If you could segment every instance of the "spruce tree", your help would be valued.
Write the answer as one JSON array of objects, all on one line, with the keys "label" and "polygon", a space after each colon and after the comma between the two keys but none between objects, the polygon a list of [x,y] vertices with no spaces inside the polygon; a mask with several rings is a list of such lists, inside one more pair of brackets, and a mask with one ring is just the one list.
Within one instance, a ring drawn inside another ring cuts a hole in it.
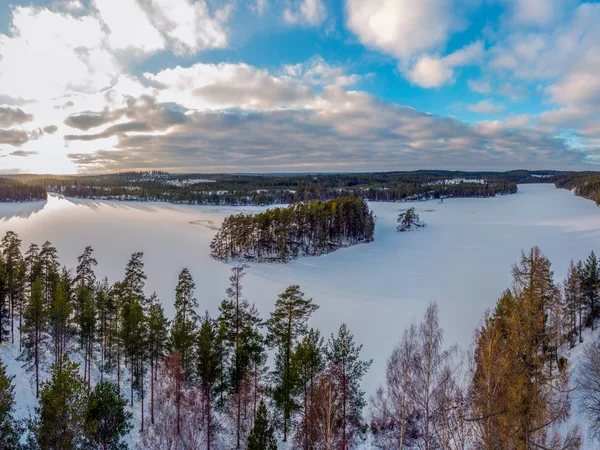
[{"label": "spruce tree", "polygon": [[276,369],[272,374],[274,382],[274,400],[277,407],[282,412],[283,430],[283,441],[287,441],[288,428],[292,413],[297,407],[294,397],[295,389],[297,385],[297,375],[292,364],[292,356],[295,345],[307,332],[307,324],[312,313],[318,309],[317,305],[313,304],[312,299],[305,299],[304,294],[298,285],[294,285],[287,288],[278,298],[275,304],[275,308],[267,322],[268,336],[268,342],[276,351]]},{"label": "spruce tree", "polygon": [[11,450],[19,448],[19,441],[22,430],[22,426],[14,417],[15,395],[14,376],[7,375],[6,371],[6,367],[0,359],[0,450]]},{"label": "spruce tree", "polygon": [[77,450],[83,448],[86,443],[85,432],[85,415],[87,407],[87,391],[84,379],[80,377],[78,365],[64,356],[60,365],[53,365],[50,380],[44,383],[40,393],[40,400],[39,405],[36,409],[36,417],[30,425],[35,441],[41,450]]},{"label": "spruce tree", "polygon": [[183,269],[179,275],[175,298],[175,315],[171,330],[171,347],[179,351],[181,360],[183,375],[185,378],[189,377],[192,368],[193,350],[197,328],[197,318],[196,308],[198,308],[198,302],[194,295],[195,288],[195,284],[191,275],[187,269]]},{"label": "spruce tree", "polygon": [[362,410],[365,404],[364,394],[360,386],[362,380],[373,360],[364,361],[359,357],[363,345],[356,345],[353,336],[343,323],[336,336],[332,335],[327,345],[326,352],[327,360],[334,378],[336,379],[342,407],[341,416],[341,449],[345,450],[349,448],[355,433],[361,424],[362,416]]},{"label": "spruce tree", "polygon": [[91,443],[95,444],[95,448],[101,448],[105,450],[123,450],[128,447],[123,441],[123,439],[133,427],[131,423],[133,415],[125,409],[127,402],[122,396],[116,385],[107,381],[102,381],[96,385],[89,395],[85,412],[85,430],[87,438]]},{"label": "spruce tree", "polygon": [[269,420],[266,406],[263,400],[261,400],[258,408],[254,426],[248,438],[248,450],[276,450],[277,446],[274,434],[274,430]]}]

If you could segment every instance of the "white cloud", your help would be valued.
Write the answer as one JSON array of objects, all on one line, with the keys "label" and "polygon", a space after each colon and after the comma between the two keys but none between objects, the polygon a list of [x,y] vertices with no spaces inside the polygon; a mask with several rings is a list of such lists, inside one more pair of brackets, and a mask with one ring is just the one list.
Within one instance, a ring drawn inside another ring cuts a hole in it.
[{"label": "white cloud", "polygon": [[267,7],[267,0],[256,0],[255,9],[258,15],[261,16],[263,15]]},{"label": "white cloud", "polygon": [[462,27],[462,22],[457,15],[460,5],[451,0],[346,0],[347,18],[347,26],[359,39],[365,45],[384,52],[397,58],[402,61],[406,61],[415,55],[434,50],[443,50],[451,33]]},{"label": "white cloud", "polygon": [[485,94],[489,93],[492,91],[492,87],[490,83],[486,81],[482,80],[474,80],[470,79],[469,81],[468,79],[468,85],[471,90],[478,93]]},{"label": "white cloud", "polygon": [[0,93],[12,97],[30,100],[55,98],[64,94],[65,90],[92,92],[100,90],[110,84],[120,71],[118,64],[112,55],[104,46],[105,35],[98,20],[90,16],[76,17],[31,7],[18,7],[13,10],[12,37],[0,34]]},{"label": "white cloud", "polygon": [[322,23],[326,17],[326,10],[321,0],[291,0],[289,5],[284,9],[284,19],[291,24],[297,24],[297,23],[310,25],[314,26]]},{"label": "white cloud", "polygon": [[94,4],[100,14],[101,19],[109,29],[109,41],[111,48],[118,50],[134,49],[147,53],[151,53],[163,49],[165,45],[163,37],[151,24],[146,14],[139,5],[136,0],[119,0],[119,3],[112,0],[94,0]]},{"label": "white cloud", "polygon": [[517,24],[541,27],[551,25],[557,21],[565,12],[569,8],[575,3],[574,0],[504,0],[510,10],[510,20],[515,24]]},{"label": "white cloud", "polygon": [[231,6],[227,3],[223,8],[212,15],[205,0],[198,0],[194,1],[188,0],[141,0],[151,19],[153,25],[171,41],[172,48],[177,55],[193,54],[205,49],[227,47],[227,34],[225,30],[223,21],[227,19]]},{"label": "white cloud", "polygon": [[468,106],[468,111],[484,114],[492,115],[499,114],[503,113],[506,109],[504,105],[494,103],[490,100],[483,100],[478,103]]},{"label": "white cloud", "polygon": [[480,41],[469,45],[446,56],[442,57],[438,57],[427,55],[419,57],[413,67],[408,71],[407,76],[411,82],[425,88],[431,88],[438,87],[453,80],[454,72],[455,68],[476,63],[480,59],[483,54],[483,45]]}]

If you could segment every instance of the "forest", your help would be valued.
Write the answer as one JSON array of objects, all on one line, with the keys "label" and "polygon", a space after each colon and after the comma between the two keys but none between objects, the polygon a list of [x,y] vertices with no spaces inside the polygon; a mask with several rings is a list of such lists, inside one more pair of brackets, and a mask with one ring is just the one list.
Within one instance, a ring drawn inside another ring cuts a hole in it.
[{"label": "forest", "polygon": [[598,206],[600,206],[600,173],[596,172],[565,172],[556,176],[556,186],[559,188],[564,188],[573,191],[576,195],[595,201]]},{"label": "forest", "polygon": [[146,172],[125,172],[101,175],[56,176],[38,175],[15,175],[11,177],[23,183],[44,188],[48,191],[70,197],[122,200],[157,201],[190,204],[225,205],[260,205],[287,204],[318,199],[323,201],[345,196],[358,196],[370,201],[388,201],[419,200],[444,197],[484,197],[515,193],[517,189],[517,183],[550,182],[549,176],[555,172],[533,172],[525,171],[493,172],[424,171],[401,172],[332,174],[174,174],[158,171]]},{"label": "forest", "polygon": [[47,194],[46,189],[42,186],[23,183],[13,179],[0,177],[0,202],[18,202],[31,201],[46,200]]},{"label": "forest", "polygon": [[303,256],[315,256],[329,253],[343,247],[370,242],[374,239],[375,216],[369,209],[367,202],[360,198],[343,197],[326,201],[315,200],[307,203],[297,203],[286,207],[269,209],[263,213],[231,215],[225,219],[210,245],[212,257],[221,261],[242,260],[261,262],[273,261],[284,262]]},{"label": "forest", "polygon": [[[0,345],[15,347],[38,401],[34,416],[24,420],[14,417],[15,395],[15,380],[0,361],[0,447],[14,449],[126,449],[131,432],[139,438],[133,446],[142,449],[275,449],[285,441],[300,449],[351,449],[363,444],[378,449],[578,449],[581,444],[581,429],[566,426],[575,385],[592,433],[600,436],[600,349],[596,343],[586,347],[581,378],[570,380],[565,351],[582,343],[585,329],[594,326],[600,315],[600,264],[593,251],[585,261],[572,262],[565,281],[555,282],[550,262],[537,247],[523,253],[512,269],[513,281],[475,331],[472,351],[462,352],[455,346],[445,346],[436,303],[427,306],[423,319],[404,330],[389,359],[381,385],[368,399],[360,384],[371,363],[344,323],[329,338],[309,326],[311,317],[320,307],[294,284],[279,294],[268,317],[262,318],[243,292],[245,265],[232,266],[230,280],[216,317],[202,313],[193,278],[187,269],[181,270],[172,300],[146,293],[143,253],[134,253],[125,265],[123,279],[112,283],[95,275],[94,249],[85,247],[74,270],[61,266],[56,249],[48,242],[30,245],[23,253],[18,235],[8,231],[1,241],[0,264]],[[175,313],[171,321],[166,318],[160,301],[174,301]]]}]

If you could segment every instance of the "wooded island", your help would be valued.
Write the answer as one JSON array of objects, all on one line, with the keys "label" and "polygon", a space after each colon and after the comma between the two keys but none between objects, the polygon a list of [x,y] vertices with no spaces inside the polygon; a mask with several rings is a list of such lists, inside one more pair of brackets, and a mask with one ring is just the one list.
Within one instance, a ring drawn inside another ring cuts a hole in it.
[{"label": "wooded island", "polygon": [[247,260],[259,262],[284,262],[303,256],[314,256],[326,254],[341,248],[373,240],[375,218],[364,199],[352,197],[344,197],[326,201],[315,200],[307,203],[298,203],[282,208],[274,208],[258,214],[238,214],[227,217],[211,243],[211,255],[220,261],[239,260]]}]

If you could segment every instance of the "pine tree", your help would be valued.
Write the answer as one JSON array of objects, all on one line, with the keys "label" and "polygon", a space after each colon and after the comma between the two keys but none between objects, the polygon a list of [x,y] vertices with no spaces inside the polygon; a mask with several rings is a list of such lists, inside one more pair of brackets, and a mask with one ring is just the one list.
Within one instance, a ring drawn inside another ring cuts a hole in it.
[{"label": "pine tree", "polygon": [[292,356],[295,344],[307,333],[307,323],[313,312],[317,310],[318,306],[312,303],[312,299],[305,299],[304,294],[296,284],[287,288],[284,293],[280,294],[275,304],[275,308],[267,322],[268,334],[268,341],[272,347],[276,349],[276,369],[273,373],[274,385],[274,398],[276,406],[281,410],[283,417],[283,441],[287,441],[288,425],[292,413],[297,407],[294,398],[297,376],[292,365]]},{"label": "pine tree", "polygon": [[128,262],[125,269],[125,276],[122,287],[124,297],[136,297],[141,300],[144,296],[143,289],[145,285],[146,275],[144,271],[144,264],[142,260],[143,256],[143,252],[134,252]]},{"label": "pine tree", "polygon": [[587,301],[588,315],[588,322],[593,330],[595,325],[594,322],[599,315],[599,300],[600,278],[600,266],[597,258],[593,250],[586,260],[584,266],[583,265],[582,288]]},{"label": "pine tree", "polygon": [[57,249],[47,240],[42,246],[39,255],[42,280],[44,287],[44,295],[46,306],[49,306],[59,275],[59,270],[60,266],[58,258]]},{"label": "pine tree", "polygon": [[269,421],[266,406],[263,400],[261,400],[258,408],[254,426],[248,438],[248,450],[276,450],[277,446],[274,434],[274,430]]},{"label": "pine tree", "polygon": [[22,429],[21,423],[14,418],[15,395],[14,376],[7,375],[6,371],[6,367],[0,359],[0,450],[11,450],[19,448],[19,442]]},{"label": "pine tree", "polygon": [[186,379],[189,375],[192,367],[193,351],[197,329],[197,318],[196,308],[198,308],[198,302],[194,295],[195,288],[195,284],[191,275],[187,269],[183,269],[180,273],[176,289],[175,302],[175,315],[171,330],[171,346],[180,352],[183,375]]},{"label": "pine tree", "polygon": [[134,389],[137,388],[143,392],[143,377],[147,353],[147,325],[142,306],[137,297],[125,297],[122,308],[122,322],[120,330],[121,336],[121,340],[124,345],[124,356],[129,364],[130,370],[131,406],[133,406],[134,396]]},{"label": "pine tree", "polygon": [[76,450],[82,448],[86,442],[85,435],[85,416],[88,395],[84,380],[79,375],[79,366],[64,356],[59,366],[53,365],[51,379],[43,384],[40,394],[40,403],[36,410],[36,419],[29,425],[40,450]]},{"label": "pine tree", "polygon": [[70,341],[75,332],[71,322],[72,308],[70,293],[71,278],[66,268],[61,275],[52,299],[50,306],[47,310],[47,328],[50,336],[51,348],[51,352],[54,357],[54,364],[59,365],[66,351]]},{"label": "pine tree", "polygon": [[123,350],[121,327],[124,291],[122,282],[116,282],[111,287],[106,302],[106,318],[107,322],[106,353],[107,358],[106,367],[109,371],[116,370],[117,376],[117,385],[120,390],[121,361]]},{"label": "pine tree", "polygon": [[96,337],[96,318],[97,314],[93,289],[86,287],[82,287],[78,289],[80,295],[76,303],[82,308],[79,313],[78,319],[80,339],[84,355],[84,378],[88,383],[88,389],[91,384],[91,367],[94,354],[94,344]]},{"label": "pine tree", "polygon": [[250,304],[243,294],[242,280],[245,275],[246,265],[238,265],[231,268],[230,285],[226,291],[226,297],[219,306],[220,314],[218,319],[219,325],[219,332],[224,349],[223,358],[229,360],[229,379],[222,388],[230,392],[235,403],[236,441],[236,448],[241,448],[242,439],[247,431],[243,429],[242,416],[242,410],[245,405],[245,397],[249,372],[251,365],[260,366],[262,359],[262,354],[264,350],[263,339],[259,329],[262,324],[255,306]]},{"label": "pine tree", "polygon": [[0,251],[0,344],[4,342],[8,333],[7,326],[10,316],[10,310],[8,300],[8,275],[6,271],[6,266],[3,253],[4,252]]},{"label": "pine tree", "polygon": [[297,380],[300,386],[302,393],[302,416],[300,432],[297,434],[296,439],[302,446],[306,450],[312,447],[312,442],[316,441],[315,431],[313,423],[314,397],[314,392],[316,381],[319,375],[323,370],[325,366],[325,361],[323,355],[323,339],[318,330],[310,329],[308,333],[297,346],[295,351],[292,356],[292,364],[297,375]]},{"label": "pine tree", "polygon": [[215,321],[206,313],[201,324],[198,336],[196,347],[197,354],[196,358],[197,364],[197,369],[196,374],[201,386],[204,423],[207,435],[207,450],[211,450],[211,445],[214,438],[213,434],[215,427],[213,420],[213,401],[217,394],[216,386],[221,368],[221,347],[218,336]]},{"label": "pine tree", "polygon": [[580,342],[582,342],[582,307],[583,299],[581,283],[581,275],[578,267],[571,259],[567,278],[563,283],[563,287],[569,322],[569,329],[568,331],[570,344],[572,348],[575,344],[576,337],[578,334]]},{"label": "pine tree", "polygon": [[16,233],[12,231],[8,231],[3,238],[0,246],[2,250],[4,259],[5,289],[8,299],[8,306],[10,313],[11,342],[14,343],[14,320],[16,305],[18,305],[23,292],[22,288],[25,281],[25,274],[23,258],[20,248],[21,246],[21,241]]},{"label": "pine tree", "polygon": [[[143,252],[137,252],[132,254],[126,266],[124,281],[119,285],[120,302],[118,310],[120,322],[117,339],[123,344],[123,355],[130,368],[131,405],[133,406],[134,396],[134,390],[137,386],[142,397],[142,410],[144,402],[143,377],[145,370],[145,363],[147,359],[147,348],[146,344],[147,334],[147,326],[142,304],[146,303],[143,290],[147,276],[144,271]],[[121,352],[118,348],[117,369],[120,373],[120,360]],[[117,381],[120,385],[120,374]]]},{"label": "pine tree", "polygon": [[114,383],[103,381],[96,385],[89,395],[85,412],[85,427],[86,435],[91,443],[105,450],[122,450],[127,448],[127,445],[123,442],[123,438],[127,435],[132,428],[131,422],[133,415],[125,409],[127,403]]},{"label": "pine tree", "polygon": [[84,379],[87,379],[89,386],[90,382],[91,363],[93,358],[93,350],[95,338],[96,326],[96,307],[94,298],[95,294],[94,290],[96,279],[93,268],[97,265],[97,261],[93,257],[93,247],[87,246],[84,250],[83,254],[78,257],[78,264],[74,281],[76,286],[76,294],[75,309],[76,321],[79,327],[80,333],[80,346],[84,353]]},{"label": "pine tree", "polygon": [[97,315],[97,322],[95,326],[97,330],[97,336],[100,346],[100,358],[99,367],[101,372],[100,375],[100,381],[104,381],[104,374],[106,362],[106,351],[109,332],[109,317],[110,313],[108,309],[110,301],[110,288],[107,277],[102,280],[102,282],[97,282],[95,289],[95,308]]},{"label": "pine tree", "polygon": [[360,360],[360,353],[362,349],[362,345],[357,346],[352,335],[348,330],[345,324],[342,324],[336,336],[331,336],[326,349],[327,360],[331,368],[331,372],[336,380],[341,397],[342,410],[341,415],[341,425],[342,435],[341,448],[345,450],[350,447],[356,430],[361,425],[362,415],[362,409],[365,404],[364,393],[359,386],[373,360],[366,361]]},{"label": "pine tree", "polygon": [[41,347],[44,336],[45,320],[46,322],[45,300],[43,294],[43,285],[39,277],[33,284],[28,304],[24,312],[24,322],[21,330],[22,338],[24,345],[24,352],[22,357],[31,365],[27,368],[35,373],[36,398],[39,396],[39,368],[41,361]]},{"label": "pine tree", "polygon": [[[32,290],[33,284],[37,278],[41,277],[41,266],[39,254],[40,250],[38,244],[32,243],[28,249],[24,256],[24,261],[26,273],[26,279],[27,289],[30,295]],[[19,311],[19,330],[22,326],[24,303],[25,296],[20,294]],[[19,350],[22,351],[22,340],[20,337],[19,344]]]},{"label": "pine tree", "polygon": [[166,351],[168,340],[169,323],[165,316],[162,306],[155,293],[150,298],[150,309],[148,315],[148,355],[150,362],[150,376],[151,398],[150,404],[151,418],[151,423],[154,424],[154,385],[158,375],[158,367],[166,355]]}]

